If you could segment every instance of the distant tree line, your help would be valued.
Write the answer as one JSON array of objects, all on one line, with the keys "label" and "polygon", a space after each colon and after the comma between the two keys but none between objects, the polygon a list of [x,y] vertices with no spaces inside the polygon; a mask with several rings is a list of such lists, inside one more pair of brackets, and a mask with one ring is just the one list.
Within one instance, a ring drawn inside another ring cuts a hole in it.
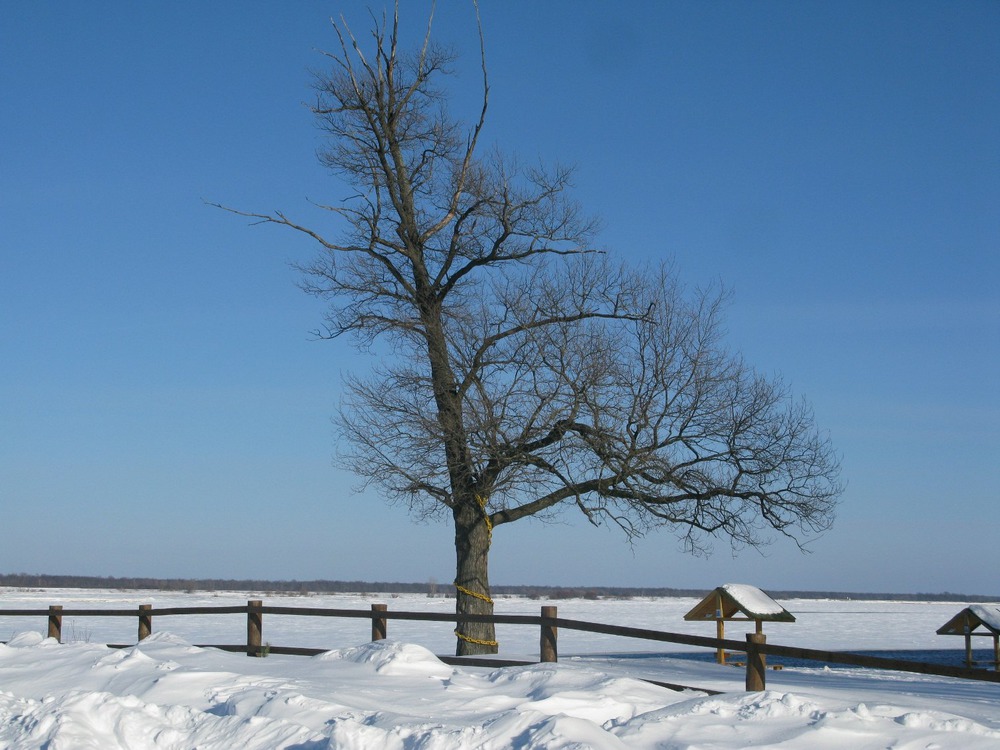
[{"label": "distant tree line", "polygon": [[[0,575],[0,586],[14,588],[68,588],[122,590],[147,589],[167,591],[238,591],[271,592],[279,594],[342,593],[400,594],[411,593],[432,596],[454,596],[449,587],[430,580],[422,583],[318,580],[214,579],[167,579],[144,577],[109,577],[16,573]],[[538,599],[561,600],[577,598],[598,599],[644,597],[702,597],[708,592],[704,589],[688,589],[665,587],[643,587],[527,585],[493,585],[493,591],[499,595]],[[777,599],[809,599],[958,602],[969,603],[999,601],[1000,596],[945,592],[937,593],[876,593],[831,591],[769,590],[768,594]]]}]

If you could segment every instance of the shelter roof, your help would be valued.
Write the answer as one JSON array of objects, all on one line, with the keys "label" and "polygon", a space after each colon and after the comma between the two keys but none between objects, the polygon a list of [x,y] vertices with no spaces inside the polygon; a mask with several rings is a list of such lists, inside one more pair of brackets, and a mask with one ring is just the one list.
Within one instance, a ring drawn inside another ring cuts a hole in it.
[{"label": "shelter roof", "polygon": [[796,618],[771,597],[753,585],[729,583],[717,588],[708,594],[691,610],[684,616],[684,620],[728,620],[745,618],[752,620],[794,622]]},{"label": "shelter roof", "polygon": [[973,604],[962,610],[935,632],[939,634],[965,635],[967,626],[970,633],[974,632],[978,627],[982,626],[995,635],[1000,634],[1000,605],[983,605]]}]

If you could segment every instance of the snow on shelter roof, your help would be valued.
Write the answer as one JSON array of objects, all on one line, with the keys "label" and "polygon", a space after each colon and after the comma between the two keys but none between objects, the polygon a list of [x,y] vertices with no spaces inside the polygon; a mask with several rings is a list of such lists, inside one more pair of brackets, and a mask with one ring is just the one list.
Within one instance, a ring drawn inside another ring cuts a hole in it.
[{"label": "snow on shelter roof", "polygon": [[712,591],[684,616],[684,620],[728,620],[740,615],[752,620],[795,622],[795,617],[777,602],[757,587],[751,585],[730,583],[717,588]]},{"label": "snow on shelter roof", "polygon": [[994,634],[1000,634],[1000,606],[994,605],[974,605],[966,607],[935,632],[941,634],[963,635],[967,626],[970,633],[981,625]]}]

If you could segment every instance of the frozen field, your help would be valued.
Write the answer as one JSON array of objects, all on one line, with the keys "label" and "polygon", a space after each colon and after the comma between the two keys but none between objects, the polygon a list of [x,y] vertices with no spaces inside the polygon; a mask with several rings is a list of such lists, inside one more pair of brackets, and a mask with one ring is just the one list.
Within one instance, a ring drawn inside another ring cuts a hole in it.
[{"label": "frozen field", "polygon": [[[562,631],[559,664],[494,670],[447,667],[432,655],[453,653],[454,641],[449,624],[389,621],[389,641],[370,645],[368,620],[264,616],[263,638],[273,645],[320,647],[332,650],[315,658],[272,656],[260,659],[191,647],[191,643],[243,643],[245,615],[154,617],[152,638],[139,647],[111,651],[101,644],[135,642],[136,621],[131,618],[64,618],[62,646],[44,638],[45,618],[0,618],[0,678],[0,748],[86,748],[386,748],[434,750],[448,748],[739,748],[755,746],[790,748],[1000,748],[1000,684],[857,669],[789,668],[769,673],[766,693],[743,693],[743,669],[670,657],[684,647]],[[764,625],[770,643],[842,651],[961,649],[961,639],[935,635],[935,630],[962,608],[963,604],[808,600],[781,600],[798,622]],[[386,603],[390,609],[451,612],[454,600],[414,595],[267,596],[267,592],[181,593],[155,591],[0,590],[0,608],[109,608],[240,605],[259,597],[267,605],[369,609],[372,603]],[[713,636],[714,625],[682,621],[696,599],[565,600],[549,602],[512,598],[497,601],[497,612],[536,615],[543,604],[556,604],[562,617]],[[538,630],[531,626],[506,626],[498,629],[502,656],[537,658]],[[632,679],[636,676],[724,691],[723,695],[671,691]],[[748,624],[729,623],[726,636],[741,641]]]}]

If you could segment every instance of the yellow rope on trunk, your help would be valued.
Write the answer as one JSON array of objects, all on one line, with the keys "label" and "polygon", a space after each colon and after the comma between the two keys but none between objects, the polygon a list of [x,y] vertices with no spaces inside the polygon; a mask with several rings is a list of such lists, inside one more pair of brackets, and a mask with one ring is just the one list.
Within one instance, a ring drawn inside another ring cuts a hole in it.
[{"label": "yellow rope on trunk", "polygon": [[471,590],[460,585],[456,581],[455,585],[456,589],[462,593],[486,602],[492,605],[494,601],[489,596]]},{"label": "yellow rope on trunk", "polygon": [[486,510],[486,506],[488,501],[487,497],[480,495],[476,495],[475,498],[483,514],[488,533],[488,541],[491,545],[492,541],[493,525],[489,514]]},{"label": "yellow rope on trunk", "polygon": [[485,640],[477,639],[467,636],[456,629],[454,632],[456,636],[462,640],[479,645],[494,647],[498,647],[499,645],[497,641],[493,640]]}]

